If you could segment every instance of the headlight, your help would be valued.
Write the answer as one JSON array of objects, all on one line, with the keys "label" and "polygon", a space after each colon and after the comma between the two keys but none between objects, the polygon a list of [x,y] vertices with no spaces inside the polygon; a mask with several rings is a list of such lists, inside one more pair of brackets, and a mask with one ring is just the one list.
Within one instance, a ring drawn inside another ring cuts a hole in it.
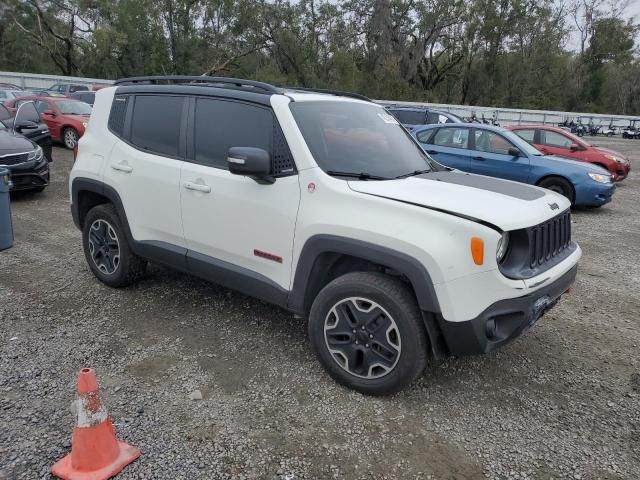
[{"label": "headlight", "polygon": [[613,155],[607,154],[605,154],[604,157],[610,160],[614,161],[618,163],[626,164],[629,162],[624,158]]},{"label": "headlight", "polygon": [[28,159],[29,161],[36,160],[38,161],[42,159],[43,155],[43,151],[41,147],[37,144],[35,149],[29,153]]},{"label": "headlight", "polygon": [[589,172],[588,174],[590,178],[599,183],[605,183],[603,184],[612,183],[612,176],[610,175],[601,174]]},{"label": "headlight", "polygon": [[503,259],[508,249],[509,239],[509,232],[502,232],[502,236],[498,242],[497,246],[496,257],[497,262],[500,263]]}]

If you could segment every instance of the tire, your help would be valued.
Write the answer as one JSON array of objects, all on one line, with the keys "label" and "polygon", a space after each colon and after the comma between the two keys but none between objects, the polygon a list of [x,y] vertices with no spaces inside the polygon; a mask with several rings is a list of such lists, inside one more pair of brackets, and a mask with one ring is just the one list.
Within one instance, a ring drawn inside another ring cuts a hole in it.
[{"label": "tire", "polygon": [[77,145],[79,138],[78,132],[72,127],[66,127],[62,132],[62,139],[63,143],[67,149],[73,150],[73,148]]},{"label": "tire", "polygon": [[380,273],[370,272],[356,272],[343,275],[326,285],[314,300],[309,317],[308,331],[312,346],[322,365],[336,382],[368,395],[388,395],[399,391],[413,382],[423,371],[427,362],[429,347],[427,336],[420,312],[414,295],[404,283],[397,279]]},{"label": "tire", "polygon": [[560,177],[547,177],[538,183],[537,186],[551,190],[564,196],[573,204],[574,200],[574,196],[573,189],[572,185],[565,179]]},{"label": "tire", "polygon": [[83,247],[87,263],[93,273],[102,283],[115,288],[128,286],[143,276],[147,263],[132,252],[126,239],[122,225],[113,205],[104,203],[93,208],[88,212],[84,221],[82,235]]}]

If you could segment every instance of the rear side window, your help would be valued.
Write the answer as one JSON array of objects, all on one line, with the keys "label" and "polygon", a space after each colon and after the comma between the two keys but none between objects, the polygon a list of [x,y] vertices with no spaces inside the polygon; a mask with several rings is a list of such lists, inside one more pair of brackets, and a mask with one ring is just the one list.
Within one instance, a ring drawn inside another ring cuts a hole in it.
[{"label": "rear side window", "polygon": [[437,131],[432,142],[435,145],[452,148],[467,149],[469,144],[469,129],[463,128],[442,128]]},{"label": "rear side window", "polygon": [[135,98],[132,115],[130,140],[132,144],[143,150],[164,155],[176,157],[179,153],[180,126],[185,98],[176,96],[148,95],[140,95]]},{"label": "rear side window", "polygon": [[227,154],[230,147],[252,147],[264,149],[270,153],[272,160],[272,174],[277,175],[291,174],[294,170],[293,163],[284,137],[270,109],[239,102],[214,99],[197,98],[195,109],[194,136],[195,151],[194,155],[196,162],[219,168],[227,169]]}]

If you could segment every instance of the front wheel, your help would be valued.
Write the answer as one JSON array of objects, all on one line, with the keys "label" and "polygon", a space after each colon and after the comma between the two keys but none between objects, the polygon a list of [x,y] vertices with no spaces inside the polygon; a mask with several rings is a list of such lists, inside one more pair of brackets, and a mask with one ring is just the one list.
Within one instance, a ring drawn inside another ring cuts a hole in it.
[{"label": "front wheel", "polygon": [[564,196],[573,204],[574,198],[573,189],[571,185],[566,179],[559,177],[548,177],[539,182],[537,186],[551,190]]},{"label": "front wheel", "polygon": [[311,308],[308,327],[311,343],[321,363],[335,381],[366,394],[375,395],[387,395],[399,391],[415,380],[422,372],[427,362],[428,342],[420,311],[413,293],[401,280],[379,273],[369,272],[354,272],[342,276],[332,281],[318,294]]},{"label": "front wheel", "polygon": [[64,128],[63,135],[62,134],[64,146],[68,149],[74,149],[78,142],[79,137],[78,133],[75,129],[71,127]]}]

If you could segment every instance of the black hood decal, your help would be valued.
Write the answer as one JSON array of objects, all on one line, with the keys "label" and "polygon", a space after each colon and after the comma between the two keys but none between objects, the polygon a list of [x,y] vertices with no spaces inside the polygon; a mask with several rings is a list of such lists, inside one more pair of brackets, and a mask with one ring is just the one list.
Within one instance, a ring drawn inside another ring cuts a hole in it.
[{"label": "black hood decal", "polygon": [[439,181],[469,187],[481,189],[527,201],[533,201],[541,198],[545,196],[544,192],[529,185],[507,181],[495,178],[483,176],[460,172],[447,172],[431,172],[414,177],[414,178],[435,181]]}]

